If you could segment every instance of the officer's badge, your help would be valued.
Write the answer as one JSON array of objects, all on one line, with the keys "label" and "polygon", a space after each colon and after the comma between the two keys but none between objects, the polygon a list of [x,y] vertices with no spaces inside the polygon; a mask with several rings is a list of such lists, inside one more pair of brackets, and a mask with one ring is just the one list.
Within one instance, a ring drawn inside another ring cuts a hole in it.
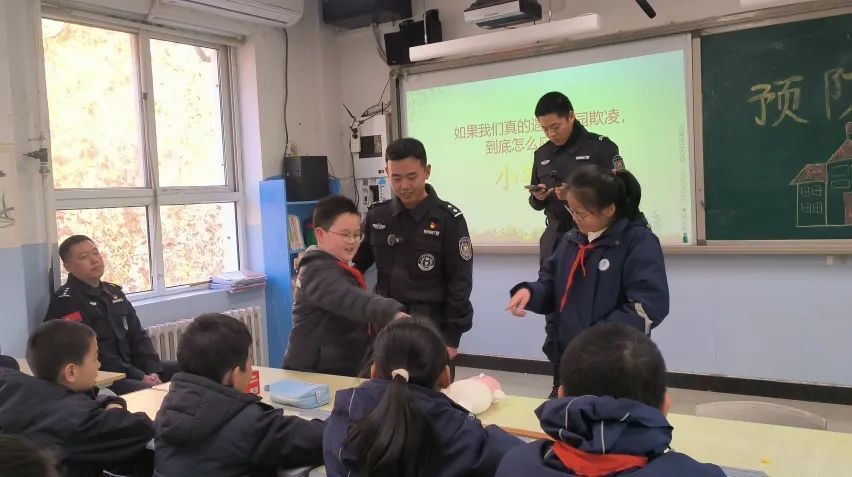
[{"label": "officer's badge", "polygon": [[547,160],[544,160],[539,163],[542,165],[546,165],[550,163],[551,162],[548,158]]},{"label": "officer's badge", "polygon": [[129,325],[126,317],[123,317],[123,326],[125,330],[125,331],[129,331]]},{"label": "officer's badge", "polygon": [[440,236],[440,232],[441,231],[437,230],[439,226],[437,221],[431,220],[430,220],[428,224],[426,229],[423,230],[423,233],[427,235],[438,236]]},{"label": "officer's badge", "polygon": [[422,271],[426,272],[430,271],[434,269],[436,264],[436,259],[434,255],[428,253],[424,253],[419,257],[417,262],[418,266]]},{"label": "officer's badge", "polygon": [[610,262],[608,259],[604,258],[599,263],[598,267],[600,271],[605,271],[609,269],[610,267]]},{"label": "officer's badge", "polygon": [[459,251],[460,255],[464,260],[469,261],[472,259],[473,250],[472,249],[472,245],[471,241],[469,237],[462,237],[459,242]]},{"label": "officer's badge", "polygon": [[381,223],[374,223],[373,222],[372,227],[377,230],[382,230],[386,229],[386,225]]},{"label": "officer's badge", "polygon": [[97,302],[93,301],[91,301],[88,303],[92,306],[96,306],[95,307],[98,305]]}]

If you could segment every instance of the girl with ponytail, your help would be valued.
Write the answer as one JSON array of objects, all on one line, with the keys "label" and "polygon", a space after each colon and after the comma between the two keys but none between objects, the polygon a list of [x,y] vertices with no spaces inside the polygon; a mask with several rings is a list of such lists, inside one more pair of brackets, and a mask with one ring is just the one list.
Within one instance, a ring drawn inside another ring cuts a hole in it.
[{"label": "girl with ponytail", "polygon": [[521,441],[495,426],[483,427],[480,421],[439,391],[450,384],[449,362],[445,342],[427,319],[403,318],[389,323],[378,335],[373,346],[373,359],[370,369],[371,379],[356,388],[339,391],[324,434],[324,457],[327,475],[334,477],[418,477],[493,476],[502,456]]},{"label": "girl with ponytail", "polygon": [[538,281],[520,283],[510,290],[511,298],[507,308],[514,316],[522,317],[529,311],[540,314],[558,313],[556,351],[561,355],[572,339],[588,327],[604,322],[618,322],[633,326],[648,335],[669,313],[669,296],[664,259],[660,243],[640,211],[641,187],[633,174],[625,170],[614,170],[591,165],[577,170],[566,182],[566,208],[577,224],[561,240],[553,255],[541,265]]}]

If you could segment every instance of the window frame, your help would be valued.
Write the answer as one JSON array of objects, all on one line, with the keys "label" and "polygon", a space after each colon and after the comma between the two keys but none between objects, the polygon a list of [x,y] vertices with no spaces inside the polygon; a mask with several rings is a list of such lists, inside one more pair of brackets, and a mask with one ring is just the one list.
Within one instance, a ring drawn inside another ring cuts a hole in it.
[{"label": "window frame", "polygon": [[[106,29],[134,35],[133,60],[136,68],[141,132],[140,130],[145,187],[59,189],[50,184],[54,198],[52,206],[48,212],[52,218],[51,241],[57,243],[56,211],[128,207],[146,207],[151,281],[151,290],[131,293],[133,299],[147,299],[184,293],[209,288],[206,282],[169,287],[165,285],[162,225],[160,214],[160,206],[220,203],[234,203],[238,262],[241,270],[247,262],[245,228],[245,195],[242,189],[242,165],[239,137],[239,108],[237,96],[236,54],[232,46],[201,39],[188,32],[185,36],[179,32],[165,33],[160,29],[128,26],[122,21],[94,20],[64,12],[44,11],[39,21],[39,33],[42,19],[73,23],[89,27]],[[222,139],[225,185],[199,186],[160,187],[157,147],[154,82],[150,46],[150,40],[162,40],[213,49],[217,51],[220,92],[220,108],[222,120]],[[55,286],[59,287],[61,260],[55,258],[53,264]],[[46,105],[48,98],[44,88],[41,99]],[[40,48],[41,64],[45,61]]]}]

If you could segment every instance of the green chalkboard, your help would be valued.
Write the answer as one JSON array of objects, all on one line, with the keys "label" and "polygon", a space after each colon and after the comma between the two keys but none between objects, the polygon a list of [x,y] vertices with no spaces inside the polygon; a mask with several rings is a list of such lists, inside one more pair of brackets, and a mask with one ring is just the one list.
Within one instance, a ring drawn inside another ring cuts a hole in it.
[{"label": "green chalkboard", "polygon": [[807,240],[852,238],[852,15],[844,15],[706,36],[701,39],[701,63],[706,234],[708,240]]}]

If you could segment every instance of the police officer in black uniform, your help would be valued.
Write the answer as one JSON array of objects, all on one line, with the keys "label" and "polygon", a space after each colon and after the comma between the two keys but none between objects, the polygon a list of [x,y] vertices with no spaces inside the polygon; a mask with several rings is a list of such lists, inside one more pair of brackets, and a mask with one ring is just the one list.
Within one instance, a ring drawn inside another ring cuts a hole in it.
[{"label": "police officer in black uniform", "polygon": [[176,362],[169,361],[161,362],[133,307],[119,285],[101,281],[104,271],[104,262],[95,243],[88,236],[74,235],[63,241],[59,248],[60,257],[69,273],[67,282],[54,293],[44,320],[62,319],[81,322],[92,328],[97,336],[101,370],[124,373],[127,378],[118,381],[109,387],[118,395],[147,388],[168,380],[177,370]]},{"label": "police officer in black uniform", "polygon": [[466,222],[459,209],[438,197],[433,187],[426,183],[432,167],[427,163],[425,148],[421,142],[412,138],[403,138],[392,142],[386,149],[387,172],[395,197],[391,200],[375,203],[369,209],[364,222],[364,240],[353,260],[356,267],[365,273],[375,262],[377,269],[376,293],[395,299],[405,305],[407,314],[431,317],[444,339],[451,359],[455,358],[462,334],[472,327],[473,310],[470,300],[472,285],[472,263],[473,251]]},{"label": "police officer in black uniform", "polygon": [[[566,192],[562,184],[577,168],[591,164],[613,169],[623,169],[624,165],[616,144],[606,137],[589,132],[576,118],[572,104],[567,96],[559,92],[549,92],[541,97],[535,108],[535,114],[549,141],[537,149],[534,154],[529,202],[532,208],[545,214],[546,228],[540,239],[540,263],[544,262],[555,250],[560,238],[575,225],[565,201]],[[558,387],[558,368],[561,357],[556,347],[556,315],[547,315],[546,320],[546,339],[542,349],[554,367],[554,380],[553,397]]]}]

